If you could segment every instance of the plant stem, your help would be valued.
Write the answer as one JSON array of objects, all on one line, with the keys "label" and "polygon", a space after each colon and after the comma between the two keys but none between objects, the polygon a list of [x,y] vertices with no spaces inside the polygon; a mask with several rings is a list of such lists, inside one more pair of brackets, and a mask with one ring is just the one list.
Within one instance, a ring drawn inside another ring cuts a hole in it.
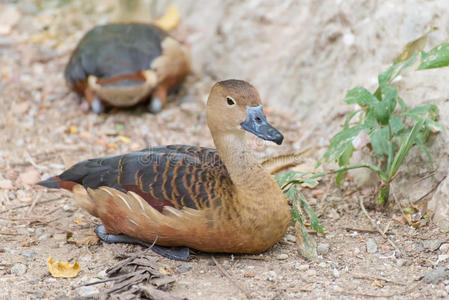
[{"label": "plant stem", "polygon": [[382,182],[382,183],[379,190],[376,203],[379,207],[383,207],[388,201],[390,189],[390,183],[388,182]]}]

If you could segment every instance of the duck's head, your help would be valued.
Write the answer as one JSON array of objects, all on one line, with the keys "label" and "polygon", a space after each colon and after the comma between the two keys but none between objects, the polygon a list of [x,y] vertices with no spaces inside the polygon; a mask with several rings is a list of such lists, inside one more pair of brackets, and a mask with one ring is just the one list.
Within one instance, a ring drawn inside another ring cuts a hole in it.
[{"label": "duck's head", "polygon": [[279,145],[283,142],[283,135],[267,121],[259,95],[257,91],[252,85],[245,81],[239,80],[225,80],[215,84],[210,92],[207,104],[207,121],[211,132],[224,134],[231,133],[229,134],[247,131],[265,140],[272,141]]}]

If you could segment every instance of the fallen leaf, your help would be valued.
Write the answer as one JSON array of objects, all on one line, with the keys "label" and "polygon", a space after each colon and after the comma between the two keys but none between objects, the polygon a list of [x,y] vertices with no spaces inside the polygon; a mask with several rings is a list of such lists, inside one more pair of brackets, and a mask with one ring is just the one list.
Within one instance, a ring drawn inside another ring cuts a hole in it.
[{"label": "fallen leaf", "polygon": [[131,141],[132,140],[128,137],[120,135],[119,138],[121,142],[126,143],[130,143]]},{"label": "fallen leaf", "polygon": [[75,224],[82,225],[85,223],[81,220],[75,220],[73,221]]},{"label": "fallen leaf", "polygon": [[70,126],[69,128],[69,132],[72,134],[76,134],[77,132],[77,127],[75,126]]},{"label": "fallen leaf", "polygon": [[167,267],[161,267],[163,266],[159,267],[158,271],[162,274],[165,275],[173,275],[174,273],[174,272],[171,268]]},{"label": "fallen leaf", "polygon": [[40,179],[40,174],[36,169],[32,168],[29,168],[19,175],[18,180],[22,183],[26,185],[33,185],[37,183]]},{"label": "fallen leaf", "polygon": [[49,270],[52,276],[56,278],[72,278],[77,276],[81,270],[79,264],[76,262],[72,265],[67,262],[58,262],[60,261],[53,262],[53,260],[51,256],[50,256],[47,263],[48,267]]},{"label": "fallen leaf", "polygon": [[377,287],[382,288],[383,286],[381,282],[380,284],[380,282],[376,280],[372,282],[371,285],[373,287]]},{"label": "fallen leaf", "polygon": [[5,179],[4,180],[0,180],[0,189],[6,189],[4,190],[12,189],[14,188],[12,184],[11,180]]},{"label": "fallen leaf", "polygon": [[177,7],[173,5],[172,5],[167,8],[167,9],[164,15],[160,18],[153,21],[153,24],[167,31],[171,30],[177,27],[179,23],[180,19],[180,16],[179,11]]}]

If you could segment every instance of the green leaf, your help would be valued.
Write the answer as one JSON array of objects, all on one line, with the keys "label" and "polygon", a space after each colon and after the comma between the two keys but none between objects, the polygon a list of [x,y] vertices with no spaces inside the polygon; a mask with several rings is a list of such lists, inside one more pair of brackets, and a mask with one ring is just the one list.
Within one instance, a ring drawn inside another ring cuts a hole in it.
[{"label": "green leaf", "polygon": [[387,171],[388,175],[388,178],[391,179],[396,173],[413,145],[416,141],[416,137],[424,123],[424,120],[419,120],[412,128],[406,140],[401,145],[398,151],[395,156],[393,163],[391,164],[391,168]]},{"label": "green leaf", "polygon": [[401,110],[405,112],[406,110],[407,112],[407,107],[404,101],[401,97],[398,97],[398,102],[401,108]]},{"label": "green leaf", "polygon": [[313,229],[317,232],[324,234],[324,232],[323,228],[320,223],[318,218],[314,211],[313,211],[305,201],[303,196],[301,193],[300,197],[300,201],[301,207],[303,207],[309,216],[310,217],[310,221],[312,228]]},{"label": "green leaf", "polygon": [[342,170],[344,171],[337,172],[336,181],[337,186],[340,187],[341,187],[341,181],[343,180],[347,173],[347,170]]},{"label": "green leaf", "polygon": [[428,52],[421,52],[421,63],[418,68],[418,70],[422,70],[426,69],[437,68],[445,67],[449,65],[449,42],[445,42],[435,47]]},{"label": "green leaf", "polygon": [[388,127],[383,127],[375,130],[370,136],[371,140],[370,142],[372,146],[373,150],[373,152],[377,157],[381,157],[389,154],[389,143],[390,135]]},{"label": "green leaf", "polygon": [[345,145],[345,149],[338,159],[338,165],[341,166],[348,165],[353,153],[354,149],[354,147],[352,143],[346,143]]},{"label": "green leaf", "polygon": [[344,126],[344,130],[345,129],[349,128],[349,124],[352,119],[355,115],[360,112],[359,110],[355,110],[355,111],[350,112],[347,116],[345,120]]},{"label": "green leaf", "polygon": [[379,86],[381,86],[384,84],[392,82],[394,79],[404,71],[408,69],[411,69],[417,61],[419,54],[414,54],[416,55],[411,56],[408,60],[394,64],[385,71],[379,74],[378,79]]},{"label": "green leaf", "polygon": [[296,178],[297,174],[296,172],[282,172],[284,173],[279,173],[274,176],[276,181],[278,182],[279,186],[283,186],[292,180],[293,180]]},{"label": "green leaf", "polygon": [[394,110],[396,106],[397,100],[397,90],[395,86],[385,83],[380,88],[381,93],[380,93],[382,101],[376,103],[374,107],[374,111],[376,118],[380,123],[384,125],[388,124],[389,119]]},{"label": "green leaf", "polygon": [[358,104],[362,106],[371,106],[375,105],[378,101],[368,90],[360,86],[358,86],[348,91],[345,97],[345,102],[348,104]]},{"label": "green leaf", "polygon": [[357,125],[352,127],[344,129],[332,137],[328,151],[322,156],[328,160],[332,160],[339,161],[341,156],[348,152],[349,143],[352,147],[352,141],[356,138],[360,131],[367,127],[363,125]]},{"label": "green leaf", "polygon": [[392,131],[392,134],[395,135],[399,133],[400,131],[404,129],[404,126],[402,121],[401,118],[397,117],[396,115],[392,115],[389,120],[389,125]]}]

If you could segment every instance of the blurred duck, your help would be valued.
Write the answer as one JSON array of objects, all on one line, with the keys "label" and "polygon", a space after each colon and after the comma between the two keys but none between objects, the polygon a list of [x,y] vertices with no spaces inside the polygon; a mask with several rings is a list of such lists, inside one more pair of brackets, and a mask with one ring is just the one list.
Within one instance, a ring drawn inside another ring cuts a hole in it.
[{"label": "blurred duck", "polygon": [[107,106],[118,107],[128,107],[147,100],[152,96],[148,106],[150,112],[157,113],[162,109],[168,92],[182,83],[191,68],[188,48],[176,40],[159,27],[153,24],[135,23],[122,24],[118,23],[98,26],[89,31],[81,40],[72,55],[65,69],[65,78],[70,88],[86,99],[87,109],[91,108],[95,113],[103,113]]},{"label": "blurred duck", "polygon": [[[58,176],[52,177],[38,184],[46,187],[66,189],[73,192],[80,206],[94,216],[100,218],[103,224],[96,228],[97,235],[106,242],[127,242],[148,245],[155,243],[153,250],[167,257],[184,260],[189,258],[188,247],[207,252],[246,253],[259,253],[271,247],[283,236],[290,221],[289,207],[285,196],[272,176],[257,161],[247,144],[246,131],[262,139],[281,144],[283,140],[282,134],[266,121],[258,91],[247,82],[238,80],[226,80],[215,84],[210,93],[207,104],[207,123],[217,149],[182,145],[161,146],[117,156],[92,159],[80,162]],[[164,248],[163,246],[186,246],[183,248]]]}]

